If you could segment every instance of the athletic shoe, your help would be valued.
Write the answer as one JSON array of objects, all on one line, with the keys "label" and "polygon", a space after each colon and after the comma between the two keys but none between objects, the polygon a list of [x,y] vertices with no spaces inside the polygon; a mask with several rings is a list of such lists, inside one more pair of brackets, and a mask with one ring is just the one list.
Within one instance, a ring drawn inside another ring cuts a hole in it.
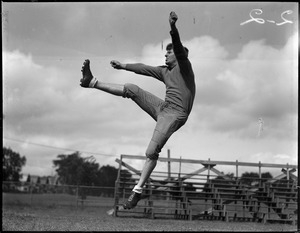
[{"label": "athletic shoe", "polygon": [[134,208],[141,199],[141,194],[139,193],[137,193],[133,191],[132,192],[128,199],[124,204],[123,207],[124,205],[124,209],[130,209]]},{"label": "athletic shoe", "polygon": [[[93,87],[95,85],[95,81],[93,76],[90,70],[90,62],[88,59],[83,63],[82,70],[81,69],[83,77],[80,81],[81,82],[80,84],[81,86],[86,88],[89,87]],[[91,83],[91,82],[93,79],[93,83]]]}]

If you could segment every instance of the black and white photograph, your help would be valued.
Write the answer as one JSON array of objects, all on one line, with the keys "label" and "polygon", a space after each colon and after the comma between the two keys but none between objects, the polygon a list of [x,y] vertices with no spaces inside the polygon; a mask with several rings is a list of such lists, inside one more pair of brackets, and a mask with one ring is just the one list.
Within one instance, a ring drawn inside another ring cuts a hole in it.
[{"label": "black and white photograph", "polygon": [[269,232],[276,231],[295,232],[298,228],[298,116],[299,2],[293,2],[52,2],[26,1],[14,2],[2,1],[2,78],[3,130],[2,231],[250,231]]}]

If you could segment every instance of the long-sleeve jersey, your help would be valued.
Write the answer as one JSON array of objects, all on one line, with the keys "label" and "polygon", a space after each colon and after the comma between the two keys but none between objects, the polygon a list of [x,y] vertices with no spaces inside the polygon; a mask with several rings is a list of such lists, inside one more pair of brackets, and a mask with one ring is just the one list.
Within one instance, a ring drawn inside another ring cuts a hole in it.
[{"label": "long-sleeve jersey", "polygon": [[188,58],[184,48],[180,40],[179,34],[176,28],[170,31],[171,39],[172,37],[173,50],[177,60],[177,65],[170,69],[166,66],[153,66],[145,65],[141,63],[131,64],[126,64],[126,70],[134,72],[138,74],[149,76],[153,77],[163,82],[166,86],[166,90],[165,101],[169,101],[182,107],[183,107],[189,114],[192,108],[196,92],[194,75],[191,64]]}]

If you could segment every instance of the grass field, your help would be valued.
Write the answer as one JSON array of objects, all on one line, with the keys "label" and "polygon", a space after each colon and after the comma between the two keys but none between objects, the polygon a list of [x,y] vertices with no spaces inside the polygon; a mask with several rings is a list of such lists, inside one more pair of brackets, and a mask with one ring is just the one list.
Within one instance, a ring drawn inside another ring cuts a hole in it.
[{"label": "grass field", "polygon": [[93,204],[76,207],[76,200],[67,195],[37,194],[31,197],[26,194],[11,194],[3,193],[2,198],[2,231],[222,231],[239,232],[243,231],[272,232],[296,232],[298,227],[288,224],[274,224],[268,223],[266,224],[254,222],[230,222],[203,220],[196,220],[190,221],[186,220],[164,219],[153,219],[128,217],[115,217],[107,215],[106,211],[112,208],[113,198],[98,197],[96,202],[89,202]]}]

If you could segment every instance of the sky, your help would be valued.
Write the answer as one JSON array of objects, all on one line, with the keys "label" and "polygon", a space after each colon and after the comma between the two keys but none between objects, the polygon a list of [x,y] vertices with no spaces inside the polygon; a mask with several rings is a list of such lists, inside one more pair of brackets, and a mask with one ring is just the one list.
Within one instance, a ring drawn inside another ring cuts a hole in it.
[{"label": "sky", "polygon": [[[139,108],[132,100],[119,97],[94,89],[88,89],[80,87],[81,69],[84,59],[90,59],[92,74],[103,82],[120,84],[133,83],[163,99],[165,95],[164,84],[155,79],[126,71],[113,69],[110,65],[110,60],[117,60],[123,63],[142,63],[154,66],[164,65],[165,45],[171,42],[168,18],[171,11],[175,11],[178,16],[177,26],[182,42],[190,50],[189,57],[195,74],[196,95],[192,111],[186,124],[170,138],[161,152],[160,157],[167,157],[168,149],[172,158],[204,160],[274,163],[298,165],[298,3],[294,2],[239,2],[172,2],[115,2],[39,3],[35,2],[17,3],[2,2],[3,112],[3,146],[8,147],[28,159],[22,170],[23,174],[46,176],[56,174],[52,162],[60,154],[71,154],[78,150],[82,157],[94,156],[100,166],[108,165],[119,167],[115,161],[121,154],[144,155],[155,126],[155,121]],[[137,169],[142,169],[142,160],[130,160],[127,162]],[[199,165],[185,164],[182,169],[189,172],[199,169]],[[219,167],[223,172],[233,172],[233,167]],[[164,164],[158,164],[156,169],[163,168]]]}]

